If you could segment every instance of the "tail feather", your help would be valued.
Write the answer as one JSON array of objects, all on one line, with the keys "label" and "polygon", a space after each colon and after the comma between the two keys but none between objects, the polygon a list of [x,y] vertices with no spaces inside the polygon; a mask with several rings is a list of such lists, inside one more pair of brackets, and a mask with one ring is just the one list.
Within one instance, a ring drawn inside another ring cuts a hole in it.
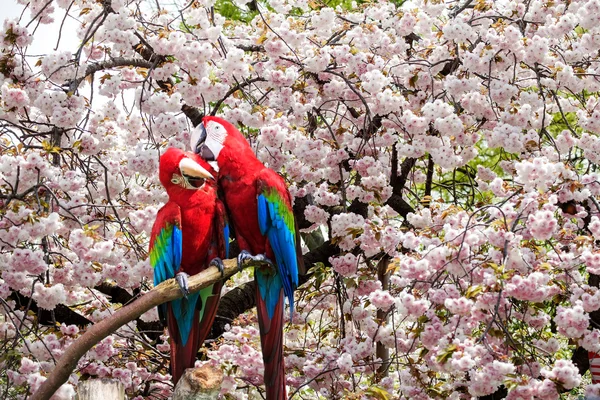
[{"label": "tail feather", "polygon": [[172,303],[168,303],[168,328],[171,341],[171,372],[173,384],[177,384],[186,369],[194,367],[198,351],[210,333],[218,307],[222,283],[220,282],[213,285],[210,290],[212,294],[205,296],[200,295],[194,313],[191,328],[187,342],[184,346],[180,336],[175,316],[172,309]]},{"label": "tail feather", "polygon": [[223,283],[221,280],[212,286],[211,295],[204,299],[202,318],[199,324],[199,330],[198,334],[200,338],[200,346],[206,340],[210,333],[213,325],[214,320],[216,316],[220,299],[220,295]]},{"label": "tail feather", "polygon": [[266,400],[282,400],[286,399],[286,387],[283,354],[283,323],[284,295],[283,288],[280,290],[279,299],[274,311],[272,318],[269,318],[267,306],[261,295],[258,283],[256,286],[256,293],[258,316],[262,351],[265,369],[264,378],[266,389]]},{"label": "tail feather", "polygon": [[175,385],[177,383],[187,368],[190,368],[194,366],[198,349],[201,343],[198,333],[200,328],[199,323],[199,310],[195,311],[189,338],[184,346],[182,343],[176,321],[171,304],[168,304],[168,329],[171,340],[171,357],[170,361],[172,380]]}]

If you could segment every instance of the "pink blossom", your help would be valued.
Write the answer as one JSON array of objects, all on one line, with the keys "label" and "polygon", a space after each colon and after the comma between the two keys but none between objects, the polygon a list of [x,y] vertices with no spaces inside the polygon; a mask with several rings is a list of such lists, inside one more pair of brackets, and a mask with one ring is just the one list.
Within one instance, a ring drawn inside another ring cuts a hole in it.
[{"label": "pink blossom", "polygon": [[542,369],[542,375],[549,379],[559,382],[563,387],[567,389],[571,389],[577,386],[581,382],[581,377],[577,368],[570,360],[562,359],[556,361],[551,369]]},{"label": "pink blossom", "polygon": [[389,309],[395,302],[395,300],[388,291],[376,290],[369,295],[369,299],[372,304],[376,307],[385,311],[389,310]]},{"label": "pink blossom", "polygon": [[557,307],[557,312],[554,320],[560,333],[561,333],[568,337],[575,338],[581,337],[585,332],[589,324],[589,315],[584,312],[581,302],[576,302],[576,304],[570,308],[561,306]]},{"label": "pink blossom", "polygon": [[527,224],[530,232],[533,237],[538,240],[547,240],[551,238],[556,230],[558,225],[556,219],[551,211],[545,210],[541,210],[534,213],[535,214],[530,214],[527,220]]}]

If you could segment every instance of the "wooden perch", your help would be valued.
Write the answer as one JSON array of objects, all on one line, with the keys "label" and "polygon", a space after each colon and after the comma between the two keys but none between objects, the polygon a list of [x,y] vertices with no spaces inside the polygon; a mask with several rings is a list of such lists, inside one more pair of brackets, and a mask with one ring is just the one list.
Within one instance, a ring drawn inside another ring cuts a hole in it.
[{"label": "wooden perch", "polygon": [[[127,323],[137,318],[149,310],[163,303],[183,297],[175,279],[169,279],[154,288],[130,304],[123,307],[114,313],[110,318],[106,318],[88,328],[85,333],[67,348],[46,380],[35,393],[28,400],[49,400],[59,387],[67,381],[70,375],[76,367],[78,362],[92,347]],[[233,275],[238,271],[236,259],[223,260],[225,266],[223,279],[217,267],[211,267],[189,278],[189,287],[190,293],[194,293],[220,280],[225,279]],[[251,264],[247,264],[243,267],[254,266]]]}]

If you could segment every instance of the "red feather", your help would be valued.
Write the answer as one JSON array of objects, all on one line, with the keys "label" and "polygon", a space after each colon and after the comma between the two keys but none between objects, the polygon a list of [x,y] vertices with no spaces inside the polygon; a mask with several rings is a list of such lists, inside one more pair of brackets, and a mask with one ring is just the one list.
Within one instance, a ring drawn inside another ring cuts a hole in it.
[{"label": "red feather", "polygon": [[258,285],[256,285],[255,294],[257,301],[257,307],[259,326],[261,337],[261,344],[265,371],[264,374],[265,385],[268,399],[278,400],[286,398],[285,374],[283,358],[283,325],[284,321],[283,316],[283,288],[280,292],[280,298],[275,309],[272,319],[269,319],[266,305],[261,296],[259,290]]},{"label": "red feather", "polygon": [[[204,339],[200,335],[200,324],[196,322],[193,326],[188,340],[185,346],[182,345],[175,317],[170,304],[168,304],[167,324],[170,337],[170,345],[171,349],[170,360],[172,380],[175,385],[177,383],[187,368],[194,367],[198,350]],[[198,316],[198,310],[196,310],[194,316],[194,321],[199,321]]]},{"label": "red feather", "polygon": [[[247,141],[233,125],[217,117],[205,117],[203,121],[205,125],[212,119],[222,125],[228,130],[224,145],[217,159],[219,167],[219,184],[224,194],[224,198],[235,230],[236,238],[240,250],[246,250],[253,254],[265,254],[270,260],[276,260],[267,238],[261,234],[258,222],[258,212],[257,197],[264,187],[272,187],[280,192],[287,205],[291,207],[291,199],[283,178],[273,171],[267,168],[257,159]],[[264,378],[268,400],[286,400],[286,388],[283,351],[284,298],[282,290],[272,319],[269,319],[265,304],[256,285],[257,307],[263,357],[265,368]]]},{"label": "red feather", "polygon": [[[207,268],[211,260],[216,257],[226,259],[223,234],[225,216],[224,207],[217,197],[216,182],[207,179],[201,189],[188,189],[171,182],[173,175],[181,175],[178,165],[183,157],[188,157],[212,173],[210,165],[196,155],[175,149],[168,149],[160,159],[160,179],[169,196],[169,200],[159,212],[153,228],[151,243],[151,249],[156,236],[167,223],[176,223],[182,229],[182,251],[181,264],[178,272],[184,272],[190,275],[196,274]],[[167,325],[171,340],[171,370],[173,383],[177,383],[186,369],[194,366],[198,350],[210,332],[218,307],[222,283],[216,283],[213,288],[213,295],[203,304],[200,296],[195,312],[190,336],[185,346],[181,342],[178,328],[170,303],[167,308]],[[205,308],[202,321],[199,320],[199,310],[201,306]]]}]

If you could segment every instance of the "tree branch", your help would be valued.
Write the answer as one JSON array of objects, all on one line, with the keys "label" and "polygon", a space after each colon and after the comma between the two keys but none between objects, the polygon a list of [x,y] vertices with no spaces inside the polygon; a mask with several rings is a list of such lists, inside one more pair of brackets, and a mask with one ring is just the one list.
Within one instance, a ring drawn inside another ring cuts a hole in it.
[{"label": "tree branch", "polygon": [[[256,306],[255,291],[255,281],[250,281],[233,289],[221,297],[217,314],[210,336],[211,339],[215,339],[221,336],[225,331],[225,325],[230,324],[239,315]],[[303,256],[304,262],[307,267],[306,269],[318,262],[328,262],[329,257],[333,256],[339,253],[340,249],[329,241],[328,241]],[[311,274],[299,275],[299,284],[301,285],[310,279]]]},{"label": "tree branch", "polygon": [[119,67],[124,67],[128,66],[132,67],[151,68],[153,67],[153,63],[142,59],[117,57],[110,60],[92,64],[88,66],[85,72],[84,76],[78,78],[73,80],[69,85],[69,91],[74,92],[79,86],[84,79],[98,71]]},{"label": "tree branch", "polygon": [[400,167],[400,174],[396,176],[398,168],[397,165],[398,161],[397,152],[393,150],[392,157],[392,175],[390,178],[390,182],[393,192],[392,196],[386,201],[386,205],[388,205],[406,219],[407,213],[414,212],[414,208],[402,198],[402,192],[407,181],[409,174],[416,162],[416,158],[405,158]]},{"label": "tree branch", "polygon": [[125,289],[120,287],[114,283],[106,281],[93,288],[96,290],[110,297],[111,299],[111,303],[126,305],[135,297],[131,294]]},{"label": "tree branch", "polygon": [[[111,316],[88,328],[85,333],[66,349],[48,378],[30,398],[30,400],[48,400],[56,391],[63,384],[67,381],[70,375],[76,367],[79,360],[96,344],[127,323],[134,320],[149,310],[163,303],[183,297],[175,279],[169,279],[154,288],[130,304],[120,309]],[[216,267],[211,267],[189,278],[189,285],[190,293],[194,293],[222,279],[226,279],[236,273],[238,269],[236,259],[224,260],[225,266],[223,277]]]},{"label": "tree branch", "polygon": [[226,325],[231,325],[235,318],[250,309],[256,306],[255,289],[255,281],[253,280],[232,289],[222,297],[221,297],[215,320],[209,335],[209,339],[218,339],[225,331]]},{"label": "tree branch", "polygon": [[235,93],[235,92],[248,86],[255,82],[262,82],[267,80],[261,77],[256,77],[251,79],[246,80],[234,86],[226,93],[222,99],[218,100],[213,109],[210,113],[210,115],[214,116],[222,104],[227,98]]},{"label": "tree branch", "polygon": [[260,45],[243,45],[237,44],[236,47],[242,50],[249,52],[265,52],[264,46]]},{"label": "tree branch", "polygon": [[12,292],[10,297],[15,300],[18,306],[25,307],[29,306],[29,310],[37,314],[38,320],[39,323],[45,325],[52,325],[56,322],[64,323],[68,325],[86,326],[92,323],[92,322],[80,314],[74,311],[66,305],[59,304],[52,310],[48,310],[39,308],[34,300],[15,291]]}]

